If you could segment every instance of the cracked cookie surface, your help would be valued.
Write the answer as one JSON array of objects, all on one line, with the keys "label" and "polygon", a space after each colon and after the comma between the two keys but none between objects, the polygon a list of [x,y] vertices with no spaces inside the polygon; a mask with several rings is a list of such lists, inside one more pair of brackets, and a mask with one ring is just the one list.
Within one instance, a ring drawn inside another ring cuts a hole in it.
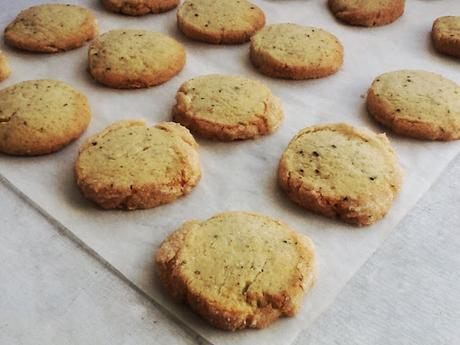
[{"label": "cracked cookie surface", "polygon": [[4,53],[0,51],[0,82],[6,79],[10,76],[11,72],[8,62]]},{"label": "cracked cookie surface", "polygon": [[91,118],[90,109],[86,97],[66,83],[53,80],[31,80],[16,84],[0,91],[0,152],[15,155],[37,155],[50,153],[58,150],[80,136],[88,126]]},{"label": "cracked cookie surface", "polygon": [[143,120],[127,120],[114,123],[98,134],[88,139],[81,147],[75,166],[75,176],[78,185],[85,196],[104,208],[139,209],[152,208],[162,204],[169,203],[190,192],[200,179],[201,172],[196,142],[187,129],[176,123],[170,122],[164,122],[148,128]]},{"label": "cracked cookie surface", "polygon": [[269,25],[261,30],[251,38],[250,53],[250,59],[254,66],[262,73],[269,76],[277,78],[294,79],[308,79],[325,77],[337,72],[343,63],[343,48],[341,44],[335,36],[328,32],[318,28],[301,26],[297,24],[286,23],[282,24]]},{"label": "cracked cookie surface", "polygon": [[246,328],[263,328],[282,316],[293,316],[299,309],[304,295],[314,283],[315,275],[315,252],[313,244],[309,238],[297,233],[281,222],[259,214],[244,212],[225,212],[204,221],[189,221],[185,223],[162,243],[155,257],[161,282],[176,301],[186,303],[212,325],[227,330],[234,330]]},{"label": "cracked cookie surface", "polygon": [[166,35],[160,33],[142,30],[112,30],[99,36],[91,44],[88,52],[89,70],[94,79],[107,86],[115,88],[145,88],[163,83],[169,80],[181,71],[185,63],[185,49],[178,41]]},{"label": "cracked cookie surface", "polygon": [[441,53],[457,57],[460,57],[460,16],[445,16],[436,19],[433,24],[432,31],[432,38],[433,44],[437,51]]},{"label": "cracked cookie surface", "polygon": [[179,29],[188,37],[195,40],[218,44],[234,44],[243,43],[249,41],[250,37],[265,25],[265,16],[263,11],[257,6],[245,0],[186,0],[179,8],[177,14],[177,21]]},{"label": "cracked cookie surface", "polygon": [[305,208],[332,218],[337,218],[349,223],[360,225],[369,225],[382,218],[388,211],[401,186],[402,180],[402,171],[398,163],[394,152],[384,134],[377,134],[365,129],[357,129],[345,124],[333,124],[309,127],[302,130],[294,137],[280,159],[278,175],[280,185],[290,199]]},{"label": "cracked cookie surface", "polygon": [[328,5],[332,12],[338,19],[351,25],[364,26],[368,27],[385,25],[393,22],[404,14],[405,0],[329,0]]},{"label": "cracked cookie surface", "polygon": [[179,4],[180,0],[102,0],[102,3],[106,9],[113,12],[122,14],[135,16],[144,15],[150,13],[160,13],[168,11],[174,8]]},{"label": "cracked cookie surface", "polygon": [[438,74],[419,70],[401,70],[382,74],[374,80],[368,92],[367,99],[367,110],[377,121],[399,134],[421,139],[446,141],[460,139],[460,86],[454,82]]},{"label": "cracked cookie surface", "polygon": [[77,48],[81,46],[86,42],[94,38],[98,30],[96,20],[92,13],[85,8],[78,6],[66,4],[45,4],[31,7],[21,12],[14,21],[7,26],[4,34],[5,42],[10,45],[20,49],[36,52],[49,53],[56,53],[61,51],[65,51]]},{"label": "cracked cookie surface", "polygon": [[207,138],[225,141],[254,138],[271,133],[278,127],[283,117],[283,113],[280,102],[265,85],[257,81],[241,77],[220,75],[208,75],[191,79],[181,86],[176,95],[176,104],[173,109],[173,119],[199,135]]}]

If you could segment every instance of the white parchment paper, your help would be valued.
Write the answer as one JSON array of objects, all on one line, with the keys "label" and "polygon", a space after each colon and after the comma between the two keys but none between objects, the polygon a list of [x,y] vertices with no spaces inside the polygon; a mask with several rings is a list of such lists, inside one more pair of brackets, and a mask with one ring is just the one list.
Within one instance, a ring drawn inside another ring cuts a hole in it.
[{"label": "white parchment paper", "polygon": [[[277,187],[276,172],[279,157],[293,135],[306,126],[321,123],[345,122],[383,132],[366,114],[363,96],[374,77],[384,72],[403,68],[422,69],[440,73],[460,83],[460,62],[434,53],[429,37],[432,21],[440,15],[460,14],[460,3],[455,0],[436,1],[408,0],[406,14],[392,25],[371,29],[350,27],[337,22],[328,11],[325,0],[287,1],[254,1],[266,11],[268,23],[291,22],[323,28],[335,34],[345,46],[345,64],[335,76],[313,81],[286,81],[271,79],[258,74],[248,61],[248,45],[232,46],[215,46],[189,41],[176,30],[175,11],[164,14],[139,17],[126,17],[105,12],[97,1],[83,0],[71,2],[90,7],[98,17],[101,32],[117,28],[143,28],[168,33],[184,43],[187,49],[187,65],[180,75],[162,86],[144,90],[114,90],[99,85],[92,80],[86,70],[87,46],[77,50],[55,55],[31,54],[3,47],[13,68],[13,76],[0,86],[6,87],[22,80],[48,78],[65,80],[89,96],[94,118],[84,137],[56,154],[34,158],[0,157],[0,173],[140,288],[158,302],[170,310],[206,339],[216,344],[291,344],[300,331],[310,326],[312,322],[334,299],[343,286],[378,247],[389,233],[433,183],[449,162],[460,150],[460,143],[436,143],[403,138],[389,133],[390,140],[397,152],[405,172],[405,179],[402,191],[385,219],[370,227],[356,228],[306,212],[290,202]],[[169,119],[175,93],[181,83],[195,76],[211,73],[237,74],[256,78],[267,84],[283,103],[286,117],[280,129],[273,135],[253,141],[221,143],[198,139],[204,178],[192,194],[174,203],[150,210],[129,212],[100,210],[81,196],[74,182],[73,167],[79,144],[86,138],[118,119],[141,118],[152,124]],[[319,271],[317,284],[307,296],[299,314],[293,318],[279,320],[265,330],[229,333],[211,328],[185,307],[173,303],[158,283],[152,260],[155,251],[164,238],[189,218],[204,219],[225,210],[244,210],[260,212],[281,219],[298,231],[311,236],[317,248]],[[15,15],[18,9],[38,2],[28,0],[0,3],[0,24],[4,27]]]}]

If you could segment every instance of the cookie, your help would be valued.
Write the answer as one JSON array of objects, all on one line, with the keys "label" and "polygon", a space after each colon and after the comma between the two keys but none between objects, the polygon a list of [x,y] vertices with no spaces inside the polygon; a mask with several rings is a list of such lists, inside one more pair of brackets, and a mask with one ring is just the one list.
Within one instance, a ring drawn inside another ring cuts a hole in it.
[{"label": "cookie", "polygon": [[147,14],[152,13],[160,13],[168,11],[174,8],[178,5],[180,0],[102,0],[102,3],[106,9],[113,12],[127,15],[138,16]]},{"label": "cookie", "polygon": [[186,0],[179,8],[177,14],[177,21],[179,29],[188,37],[195,40],[216,44],[237,44],[249,41],[250,37],[265,25],[265,16],[263,11],[257,6],[245,0]]},{"label": "cookie", "polygon": [[336,18],[351,25],[362,26],[368,27],[385,25],[393,22],[403,15],[405,6],[405,0],[329,0],[328,3],[330,9]]},{"label": "cookie", "polygon": [[77,48],[81,46],[86,42],[94,38],[98,30],[96,20],[92,13],[88,10],[82,7],[68,4],[45,4],[31,7],[21,12],[12,23],[7,26],[4,33],[5,41],[8,45],[21,49],[35,52],[50,53],[55,53],[69,50]]},{"label": "cookie", "polygon": [[369,89],[367,97],[367,110],[377,121],[399,134],[411,137],[422,139],[448,141],[460,138],[460,86],[452,81],[434,73],[417,70],[401,70],[383,74],[376,78]]},{"label": "cookie", "polygon": [[457,57],[460,57],[460,16],[444,16],[436,19],[433,24],[432,33],[432,38],[433,44],[436,50],[441,53]]},{"label": "cookie", "polygon": [[251,38],[250,55],[251,63],[262,73],[269,76],[277,78],[294,79],[308,79],[325,77],[330,75],[336,73],[343,63],[343,48],[341,44],[334,35],[321,29],[293,24],[276,24],[268,26],[261,30]]},{"label": "cookie", "polygon": [[86,130],[91,118],[90,109],[86,97],[64,82],[52,80],[31,80],[16,84],[0,91],[0,152],[15,155],[40,155],[57,151],[79,137]]},{"label": "cookie", "polygon": [[75,165],[75,175],[77,183],[84,196],[106,209],[112,209],[117,208],[130,210],[152,208],[162,204],[169,203],[184,195],[188,194],[200,179],[201,175],[197,145],[194,139],[187,129],[178,124],[170,122],[164,122],[148,128],[143,120],[126,120],[114,123],[98,134],[90,138],[81,146],[78,158]]},{"label": "cookie", "polygon": [[107,86],[115,88],[144,88],[164,83],[179,73],[185,65],[185,49],[178,41],[161,33],[139,30],[114,30],[103,34],[95,39],[91,44],[88,52],[89,64],[89,71],[95,80]]},{"label": "cookie", "polygon": [[365,129],[357,129],[345,124],[332,124],[309,127],[302,130],[292,139],[280,160],[278,175],[280,185],[290,199],[306,209],[356,225],[370,225],[385,216],[400,188],[402,179],[402,171],[397,162],[396,156],[384,134],[377,134]]},{"label": "cookie", "polygon": [[176,301],[186,303],[213,326],[227,330],[234,330],[246,328],[263,328],[282,316],[293,316],[299,310],[303,296],[313,285],[315,278],[315,250],[310,238],[297,233],[281,222],[262,215],[244,212],[225,212],[204,221],[189,221],[185,223],[162,243],[155,257],[161,282]]},{"label": "cookie", "polygon": [[11,72],[11,70],[7,61],[6,57],[3,52],[0,51],[0,82],[6,79],[10,76]]},{"label": "cookie", "polygon": [[258,81],[240,77],[221,75],[208,75],[191,79],[181,86],[176,95],[176,104],[173,109],[173,117],[175,121],[180,123],[195,133],[206,138],[226,141],[246,139],[250,139],[271,133],[277,129],[283,117],[282,108],[279,99],[275,97],[267,87]]}]

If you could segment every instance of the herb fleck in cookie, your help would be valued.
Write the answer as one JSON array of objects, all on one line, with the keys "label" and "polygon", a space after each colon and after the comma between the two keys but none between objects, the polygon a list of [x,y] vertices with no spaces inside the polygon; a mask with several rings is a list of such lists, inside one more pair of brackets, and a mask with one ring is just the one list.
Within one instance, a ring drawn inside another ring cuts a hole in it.
[{"label": "herb fleck in cookie", "polygon": [[290,199],[305,208],[332,218],[337,218],[349,223],[360,225],[369,225],[382,218],[387,212],[400,188],[402,179],[402,172],[397,162],[396,157],[385,135],[379,135],[364,129],[359,129],[343,124],[332,124],[305,128],[294,137],[283,154],[279,164],[279,183]]},{"label": "herb fleck in cookie", "polygon": [[37,155],[50,153],[58,150],[77,138],[82,134],[87,127],[91,118],[89,105],[85,96],[65,83],[53,80],[31,80],[14,85],[0,91],[0,152],[15,155]]},{"label": "herb fleck in cookie", "polygon": [[177,92],[176,99],[176,104],[173,109],[173,119],[203,137],[225,141],[254,138],[271,133],[278,127],[283,117],[281,105],[279,101],[266,86],[257,81],[240,77],[220,75],[209,75],[192,79],[184,83]]},{"label": "herb fleck in cookie", "polygon": [[405,0],[328,0],[329,7],[335,16],[342,21],[352,25],[371,27],[385,25],[393,22],[403,14],[405,5]]},{"label": "herb fleck in cookie", "polygon": [[460,16],[444,16],[436,19],[433,24],[432,33],[432,39],[435,49],[441,53],[453,56],[460,57]]},{"label": "herb fleck in cookie", "polygon": [[75,165],[75,174],[77,183],[84,195],[106,209],[120,208],[129,210],[151,208],[171,202],[184,195],[188,194],[199,181],[201,174],[196,142],[187,129],[178,124],[170,122],[160,123],[153,127],[147,127],[144,121],[136,120],[117,121],[100,133],[87,140],[80,149],[79,155]]},{"label": "herb fleck in cookie", "polygon": [[6,57],[3,52],[0,51],[0,82],[6,79],[10,76],[11,72],[11,70],[7,61]]},{"label": "herb fleck in cookie", "polygon": [[268,26],[261,30],[251,38],[250,54],[250,58],[254,66],[262,73],[272,77],[291,79],[308,79],[325,77],[335,73],[341,66],[343,62],[343,48],[341,44],[334,35],[321,29],[293,24],[277,24]]},{"label": "herb fleck in cookie", "polygon": [[450,141],[460,138],[460,86],[452,81],[434,73],[417,70],[402,70],[383,74],[376,78],[369,89],[367,97],[367,108],[370,114],[379,122],[399,134],[422,139]]},{"label": "herb fleck in cookie", "polygon": [[179,29],[188,37],[192,39],[217,44],[235,44],[247,42],[251,36],[265,25],[265,16],[262,10],[255,5],[245,0],[186,0],[179,8],[177,14],[177,20]]},{"label": "herb fleck in cookie", "polygon": [[168,11],[174,8],[179,4],[179,0],[101,0],[105,8],[110,11],[127,15],[137,16],[144,15],[150,13],[160,13]]},{"label": "herb fleck in cookie", "polygon": [[23,11],[17,16],[15,20],[6,27],[4,37],[7,44],[20,49],[37,52],[52,53],[74,49],[80,47],[87,41],[92,39],[97,33],[97,27],[96,20],[90,11],[82,7],[68,4],[45,4],[31,7]]},{"label": "herb fleck in cookie", "polygon": [[181,71],[185,63],[185,49],[178,41],[161,33],[139,30],[113,30],[99,36],[91,43],[88,54],[89,62],[89,70],[94,79],[103,84],[115,88],[141,88],[148,87],[163,83],[169,80]]},{"label": "herb fleck in cookie", "polygon": [[190,221],[185,223],[165,240],[156,254],[156,263],[159,270],[160,280],[176,301],[186,303],[212,325],[227,330],[234,330],[246,328],[263,328],[282,316],[293,316],[299,309],[304,295],[313,285],[315,277],[315,252],[313,244],[309,238],[297,233],[281,222],[262,215],[244,212],[228,212],[219,214],[205,221]]}]

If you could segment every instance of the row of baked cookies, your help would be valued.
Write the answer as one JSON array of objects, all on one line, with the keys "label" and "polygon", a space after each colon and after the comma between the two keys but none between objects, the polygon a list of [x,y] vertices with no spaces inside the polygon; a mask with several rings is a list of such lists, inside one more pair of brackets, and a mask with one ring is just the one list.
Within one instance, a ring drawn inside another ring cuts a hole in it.
[{"label": "row of baked cookies", "polygon": [[[190,0],[183,3],[178,11],[178,25],[187,36],[213,43],[231,43],[244,42],[251,39],[250,58],[254,66],[261,72],[272,77],[292,79],[307,79],[324,77],[337,72],[343,62],[343,47],[335,36],[321,29],[292,24],[277,24],[261,29],[265,23],[263,12],[257,7],[245,1],[207,1]],[[89,49],[89,71],[96,80],[110,87],[123,88],[149,87],[167,81],[181,71],[185,63],[185,49],[179,42],[163,34],[139,30],[113,30],[98,37],[92,43]],[[32,51],[52,53],[80,47],[87,41],[94,39],[98,31],[95,17],[87,9],[72,5],[53,4],[34,6],[20,13],[16,19],[5,28],[5,41],[15,47]],[[436,20],[433,27],[433,40],[437,50],[453,55],[459,55],[460,18],[455,17],[443,17]],[[0,77],[5,78],[10,74],[3,55],[0,60]],[[152,4],[148,7],[158,9],[161,4]],[[225,27],[231,23],[232,30]],[[222,36],[214,36],[215,32]],[[381,14],[379,18],[386,17]]]},{"label": "row of baked cookies", "polygon": [[[228,17],[233,18],[237,16],[242,19],[234,23],[235,33],[243,27],[245,21],[248,31],[258,26],[263,26],[265,16],[262,10],[255,5],[245,1],[235,1],[242,6],[237,6],[234,1],[216,0],[187,0],[179,7],[181,26],[192,35],[200,39],[231,43],[239,42],[244,39],[244,35],[237,33],[232,40],[231,35],[221,37],[222,33],[228,25]],[[337,18],[350,25],[369,26],[375,26],[388,24],[399,18],[404,13],[405,0],[329,0],[328,5],[331,11]],[[102,4],[110,11],[127,15],[138,16],[153,13],[161,13],[172,9],[179,5],[180,0],[102,0]],[[216,38],[221,36],[220,41]]]},{"label": "row of baked cookies", "polygon": [[[81,148],[76,170],[77,181],[86,196],[106,208],[125,208],[130,209],[154,207],[188,193],[198,182],[201,175],[195,140],[184,127],[173,123],[165,123],[149,129],[142,121],[125,121],[113,125],[87,141]],[[385,173],[384,163],[376,164],[375,157],[390,155],[391,150],[383,139],[373,140],[371,134],[342,125],[308,128],[293,140],[280,163],[280,183],[292,199],[308,209],[359,224],[369,224],[381,218],[388,210],[399,186],[396,163],[388,163],[394,178]],[[279,126],[283,116],[280,101],[261,83],[246,78],[217,75],[193,78],[182,85],[176,95],[176,104],[173,109],[173,119],[199,136],[224,141],[248,139],[271,133]],[[0,151],[8,154],[31,155],[50,153],[59,149],[81,135],[90,122],[90,112],[86,97],[63,82],[40,80],[24,82],[0,91]],[[399,133],[419,138],[438,140],[460,139],[460,104],[457,100],[460,89],[458,85],[438,75],[427,72],[407,70],[387,73],[376,78],[368,92],[367,105],[369,112],[380,122]],[[372,189],[388,192],[385,204]],[[362,187],[370,197],[365,198],[353,189]],[[372,203],[380,204],[379,212],[368,209]],[[371,151],[372,142],[384,153]],[[361,209],[367,220],[361,219],[357,207]],[[352,176],[352,181],[345,183],[343,176]],[[329,133],[323,140],[319,132]],[[324,182],[331,187],[328,193]],[[360,157],[356,163],[353,157]]]}]

